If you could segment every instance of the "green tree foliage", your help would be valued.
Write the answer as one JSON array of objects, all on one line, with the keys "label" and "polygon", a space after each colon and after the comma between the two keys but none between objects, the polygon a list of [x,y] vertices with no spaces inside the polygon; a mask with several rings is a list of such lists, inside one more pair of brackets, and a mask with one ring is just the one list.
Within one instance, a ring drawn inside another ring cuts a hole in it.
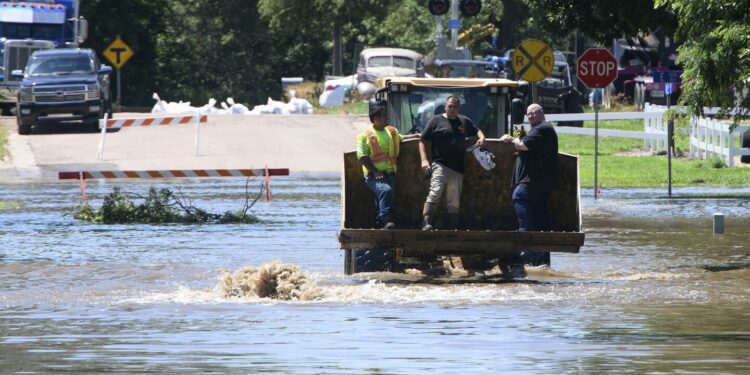
[{"label": "green tree foliage", "polygon": [[679,20],[677,35],[683,44],[678,48],[679,54],[678,61],[684,66],[683,87],[680,103],[689,106],[693,113],[700,113],[703,106],[720,106],[725,114],[736,106],[740,111],[735,118],[736,122],[750,115],[750,55],[750,0],[707,0],[701,1],[679,0],[657,0],[658,5],[667,6],[675,12]]},{"label": "green tree foliage", "polygon": [[[359,27],[366,18],[371,17],[383,19],[389,6],[394,0],[360,0],[356,1],[336,0],[258,0],[258,8],[260,15],[269,20],[270,28],[286,35],[287,46],[294,45],[303,47],[303,51],[308,51],[312,48],[316,48],[330,59],[338,51],[344,56],[354,48],[350,36],[352,30],[361,30]],[[350,58],[343,62],[342,68],[352,66]],[[310,58],[305,55],[297,58]],[[321,53],[317,53],[312,55],[316,57]]]},{"label": "green tree foliage", "polygon": [[280,94],[280,78],[283,73],[283,65],[278,62],[277,49],[275,43],[277,39],[264,21],[259,17],[255,1],[233,0],[182,0],[171,2],[171,11],[165,15],[166,25],[165,31],[157,36],[158,48],[157,66],[161,74],[154,78],[154,84],[161,89],[160,93],[163,98],[170,100],[189,100],[198,105],[206,103],[211,96],[221,100],[231,95],[237,102],[265,103],[267,95],[277,98]]},{"label": "green tree foliage", "polygon": [[[171,0],[131,0],[127,1],[111,0],[81,1],[81,14],[89,21],[89,35],[82,47],[91,48],[99,53],[100,58],[105,63],[109,64],[102,54],[105,49],[119,35],[122,39],[135,53],[131,59],[121,68],[122,91],[123,105],[143,105],[147,103],[152,103],[151,96],[154,89],[153,79],[159,75],[156,64],[157,56],[156,36],[161,34],[165,27],[165,14],[169,12]],[[113,95],[116,91],[116,84],[113,73],[111,86]]]},{"label": "green tree foliage", "polygon": [[[332,58],[335,47],[339,48],[343,57],[343,74],[352,74],[356,66],[358,52],[365,47],[385,46],[411,48],[428,55],[435,48],[435,18],[427,9],[427,0],[225,0],[133,0],[124,2],[112,0],[82,1],[82,13],[90,22],[90,35],[83,47],[90,47],[101,53],[118,34],[136,53],[122,69],[123,104],[148,107],[153,105],[152,92],[158,92],[163,99],[191,101],[195,105],[205,104],[210,96],[220,100],[232,95],[236,101],[252,105],[266,102],[266,97],[278,98],[281,94],[280,78],[284,76],[301,76],[308,80],[319,81],[332,72]],[[475,56],[489,52],[501,53],[527,38],[543,39],[559,49],[566,49],[569,36],[578,26],[589,37],[608,43],[611,38],[647,30],[670,15],[661,9],[653,13],[653,0],[634,0],[636,4],[603,1],[585,2],[568,2],[560,0],[482,0],[482,12],[474,18],[461,17],[462,31],[474,25],[494,24],[500,28],[498,51],[490,51],[490,36],[469,46]],[[449,16],[443,16],[445,38],[451,38],[446,23]]]},{"label": "green tree foliage", "polygon": [[540,27],[551,32],[565,33],[569,35],[577,29],[587,38],[608,46],[613,39],[625,37],[634,37],[643,32],[647,32],[661,28],[667,33],[675,29],[676,21],[673,13],[664,5],[655,6],[655,0],[641,0],[619,1],[602,0],[582,1],[556,0],[529,0],[534,22]]}]

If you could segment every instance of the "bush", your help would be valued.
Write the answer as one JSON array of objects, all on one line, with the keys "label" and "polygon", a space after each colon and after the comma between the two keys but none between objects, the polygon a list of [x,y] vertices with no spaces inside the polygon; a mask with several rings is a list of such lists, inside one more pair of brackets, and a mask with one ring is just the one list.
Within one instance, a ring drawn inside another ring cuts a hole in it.
[{"label": "bush", "polygon": [[714,156],[706,160],[707,166],[711,168],[718,169],[724,168],[726,166],[725,165],[721,157],[717,156]]},{"label": "bush", "polygon": [[164,188],[160,189],[150,188],[147,197],[143,198],[143,203],[137,205],[132,202],[129,196],[116,187],[110,194],[105,197],[101,209],[97,211],[87,204],[83,204],[74,216],[77,219],[91,222],[108,224],[125,223],[141,223],[150,224],[173,223],[216,223],[220,224],[239,223],[256,223],[260,221],[258,217],[248,212],[264,191],[261,184],[261,190],[257,197],[251,202],[247,192],[244,207],[236,211],[228,211],[223,214],[216,214],[193,206],[183,197],[177,197],[170,189]]}]

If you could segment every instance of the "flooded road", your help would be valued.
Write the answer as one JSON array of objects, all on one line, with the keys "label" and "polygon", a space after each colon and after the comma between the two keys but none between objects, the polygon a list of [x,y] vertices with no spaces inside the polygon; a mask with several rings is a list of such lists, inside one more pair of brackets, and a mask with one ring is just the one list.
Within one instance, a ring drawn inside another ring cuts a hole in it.
[{"label": "flooded road", "polygon": [[[77,182],[0,183],[0,200],[12,206],[0,212],[0,372],[141,373],[145,372],[298,373],[584,373],[627,372],[750,373],[750,202],[746,199],[664,199],[664,190],[609,190],[596,202],[591,191],[583,191],[582,211],[586,243],[579,254],[553,254],[551,270],[531,269],[528,278],[511,283],[485,279],[412,282],[402,275],[380,274],[346,276],[336,236],[339,228],[339,179],[281,178],[273,180],[273,203],[258,202],[253,210],[264,222],[250,225],[106,225],[85,223],[72,218],[81,198]],[[220,282],[222,275],[245,266],[260,266],[276,260],[296,266],[320,288],[320,298],[310,301],[282,301],[251,296],[223,297]],[[182,180],[169,182],[88,181],[87,193],[96,208],[115,185],[127,192],[145,195],[150,186],[178,188],[197,206],[219,213],[240,208],[244,197],[244,180]],[[712,235],[712,214],[724,213],[726,233]],[[676,193],[702,193],[710,190],[676,189]]]}]

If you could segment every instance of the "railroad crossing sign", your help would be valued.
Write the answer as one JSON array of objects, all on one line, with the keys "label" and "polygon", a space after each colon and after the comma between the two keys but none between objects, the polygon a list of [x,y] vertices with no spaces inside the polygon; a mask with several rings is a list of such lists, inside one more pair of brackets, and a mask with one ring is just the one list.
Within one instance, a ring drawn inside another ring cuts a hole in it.
[{"label": "railroad crossing sign", "polygon": [[577,60],[577,74],[580,81],[590,89],[601,88],[605,88],[616,79],[618,75],[617,66],[617,62],[614,56],[605,48],[588,48]]},{"label": "railroad crossing sign", "polygon": [[537,82],[542,80],[548,76],[554,67],[554,58],[552,49],[544,41],[533,39],[528,39],[517,46],[512,55],[512,66],[518,78],[531,82]]},{"label": "railroad crossing sign", "polygon": [[104,50],[103,54],[111,63],[115,68],[120,69],[134,54],[131,48],[121,40],[119,36]]}]

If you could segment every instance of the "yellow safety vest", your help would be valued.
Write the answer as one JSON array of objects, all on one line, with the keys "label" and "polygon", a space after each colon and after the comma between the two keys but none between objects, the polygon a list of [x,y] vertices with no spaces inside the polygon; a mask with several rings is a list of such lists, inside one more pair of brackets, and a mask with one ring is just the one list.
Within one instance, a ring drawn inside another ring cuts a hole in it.
[{"label": "yellow safety vest", "polygon": [[[390,144],[388,146],[389,151],[387,155],[383,153],[374,130],[369,128],[366,132],[367,142],[370,152],[369,158],[377,169],[382,171],[393,170],[395,173],[397,169],[397,159],[399,152],[399,140],[396,129],[391,126],[387,126],[385,129],[389,135],[388,139]],[[362,168],[366,176],[369,171],[366,167]]]}]

